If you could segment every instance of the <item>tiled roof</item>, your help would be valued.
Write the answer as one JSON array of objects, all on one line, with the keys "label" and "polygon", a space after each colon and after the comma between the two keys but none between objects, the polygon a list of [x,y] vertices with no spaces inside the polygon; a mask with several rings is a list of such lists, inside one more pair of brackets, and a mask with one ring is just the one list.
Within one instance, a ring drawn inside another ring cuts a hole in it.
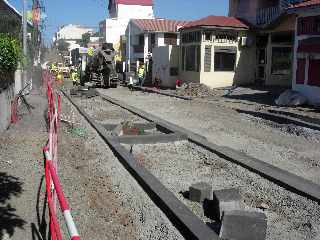
[{"label": "tiled roof", "polygon": [[233,17],[219,16],[208,16],[208,17],[198,20],[190,22],[183,27],[185,28],[196,27],[207,26],[224,27],[243,28],[247,29],[250,27],[238,19]]},{"label": "tiled roof", "polygon": [[320,0],[307,0],[299,3],[293,4],[288,8],[291,9],[302,8],[306,7],[310,7],[318,5],[320,6]]},{"label": "tiled roof", "polygon": [[181,27],[190,22],[186,21],[173,20],[163,19],[132,19],[132,22],[136,25],[142,30],[148,32],[177,32],[179,27]]}]

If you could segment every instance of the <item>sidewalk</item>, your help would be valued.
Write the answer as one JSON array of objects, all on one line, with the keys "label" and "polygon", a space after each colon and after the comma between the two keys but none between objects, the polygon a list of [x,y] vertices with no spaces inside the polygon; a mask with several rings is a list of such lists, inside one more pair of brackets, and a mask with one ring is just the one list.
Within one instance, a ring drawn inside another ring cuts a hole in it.
[{"label": "sidewalk", "polygon": [[[46,106],[46,98],[33,91],[33,93],[27,97],[27,101],[36,108],[30,114],[23,106],[19,114],[22,113],[21,120],[0,135],[0,239],[38,239],[36,232],[38,228],[37,211],[37,199],[39,186],[43,172],[42,163],[42,148],[47,138],[46,126],[44,117],[44,113]],[[42,215],[41,210],[44,196],[40,196],[40,205],[39,214]]]}]

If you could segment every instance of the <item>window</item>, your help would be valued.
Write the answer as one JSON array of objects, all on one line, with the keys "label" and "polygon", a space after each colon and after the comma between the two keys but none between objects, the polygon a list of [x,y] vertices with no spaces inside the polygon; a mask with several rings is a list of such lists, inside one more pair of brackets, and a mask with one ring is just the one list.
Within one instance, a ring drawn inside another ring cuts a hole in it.
[{"label": "window", "polygon": [[185,48],[183,45],[182,49],[181,53],[182,51],[181,56],[181,70],[184,71],[185,71]]},{"label": "window", "polygon": [[298,19],[298,35],[302,35],[306,34],[311,35],[320,35],[320,16],[311,16],[309,17],[302,17]]},{"label": "window", "polygon": [[212,52],[211,54],[212,50],[212,46],[208,46],[210,45],[206,46],[205,45],[204,61],[204,72],[211,72],[211,64]]},{"label": "window", "polygon": [[292,51],[291,47],[273,47],[272,50],[272,74],[279,75],[289,75],[291,72],[292,52]]},{"label": "window", "polygon": [[231,47],[227,48],[225,48],[215,47],[214,60],[214,70],[217,71],[231,71],[231,72],[235,70],[236,56],[236,52],[237,52],[236,48]]},{"label": "window", "polygon": [[139,35],[139,45],[144,45],[144,35]]},{"label": "window", "polygon": [[196,65],[196,71],[199,72],[200,72],[201,55],[201,47],[200,45],[196,47],[196,54],[197,58]]},{"label": "window", "polygon": [[235,32],[217,32],[215,36],[215,42],[222,43],[237,43],[238,39],[238,34]]},{"label": "window", "polygon": [[191,32],[183,33],[182,36],[182,43],[188,43],[197,42],[201,42],[202,35],[200,31],[198,32]]},{"label": "window", "polygon": [[308,85],[317,86],[319,86],[320,88],[320,60],[318,59],[310,59],[309,64],[308,81]]},{"label": "window", "polygon": [[189,46],[187,47],[186,48],[186,55],[185,53],[186,61],[186,71],[195,71],[195,66],[196,58],[195,53],[196,55],[195,46]]},{"label": "window", "polygon": [[210,32],[205,32],[204,37],[205,35],[205,41],[211,41],[212,39],[212,33]]},{"label": "window", "polygon": [[304,84],[305,78],[305,71],[306,59],[298,59],[297,65],[296,80],[296,84]]},{"label": "window", "polygon": [[178,76],[179,75],[179,71],[177,67],[171,67],[170,70],[170,76]]},{"label": "window", "polygon": [[165,33],[164,36],[164,43],[167,45],[177,45],[177,34],[173,33]]},{"label": "window", "polygon": [[200,46],[196,46],[194,45],[192,46],[188,46],[184,47],[185,51],[184,55],[185,57],[185,70],[188,71],[194,71],[199,72],[200,70],[201,51],[201,50]]}]

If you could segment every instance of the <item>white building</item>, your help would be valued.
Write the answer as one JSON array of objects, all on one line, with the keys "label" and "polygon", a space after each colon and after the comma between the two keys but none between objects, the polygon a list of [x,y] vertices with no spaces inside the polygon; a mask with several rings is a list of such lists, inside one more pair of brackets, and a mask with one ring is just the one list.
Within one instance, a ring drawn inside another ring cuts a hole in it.
[{"label": "white building", "polygon": [[153,0],[109,0],[109,16],[111,17],[99,23],[100,31],[104,37],[105,41],[109,43],[113,43],[115,46],[120,43],[120,37],[125,34],[126,29],[131,18],[132,19],[154,19],[153,4]]},{"label": "white building", "polygon": [[[134,70],[138,63],[145,63],[148,68],[147,72],[150,72],[149,80],[156,81],[154,79],[161,80],[161,86],[166,87],[174,87],[177,78],[179,66],[179,48],[180,40],[179,29],[188,23],[187,21],[172,20],[166,19],[132,19],[129,23],[126,32],[126,55],[126,60],[130,65],[130,70]],[[149,60],[152,55],[152,70],[149,71]]]},{"label": "white building", "polygon": [[62,39],[66,40],[70,45],[69,47],[69,51],[73,50],[71,49],[79,48],[80,46],[81,45],[77,44],[77,41],[82,39],[82,35],[89,32],[89,33],[93,33],[94,31],[94,29],[93,28],[85,27],[78,25],[69,24],[69,25],[64,26],[60,27],[58,33],[57,31],[53,40],[54,42],[59,40]]}]

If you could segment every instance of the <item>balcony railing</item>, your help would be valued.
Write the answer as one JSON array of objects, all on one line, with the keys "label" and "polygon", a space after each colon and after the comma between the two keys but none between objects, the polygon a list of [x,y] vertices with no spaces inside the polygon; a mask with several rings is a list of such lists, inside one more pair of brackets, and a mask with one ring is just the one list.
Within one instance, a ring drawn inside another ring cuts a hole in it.
[{"label": "balcony railing", "polygon": [[257,25],[263,25],[271,23],[274,20],[279,16],[281,12],[279,7],[277,6],[273,7],[258,9],[257,16]]},{"label": "balcony railing", "polygon": [[257,25],[263,25],[271,23],[273,21],[280,16],[280,14],[293,4],[304,1],[302,0],[279,0],[279,3],[276,5],[271,7],[258,9],[256,23],[257,21]]}]

